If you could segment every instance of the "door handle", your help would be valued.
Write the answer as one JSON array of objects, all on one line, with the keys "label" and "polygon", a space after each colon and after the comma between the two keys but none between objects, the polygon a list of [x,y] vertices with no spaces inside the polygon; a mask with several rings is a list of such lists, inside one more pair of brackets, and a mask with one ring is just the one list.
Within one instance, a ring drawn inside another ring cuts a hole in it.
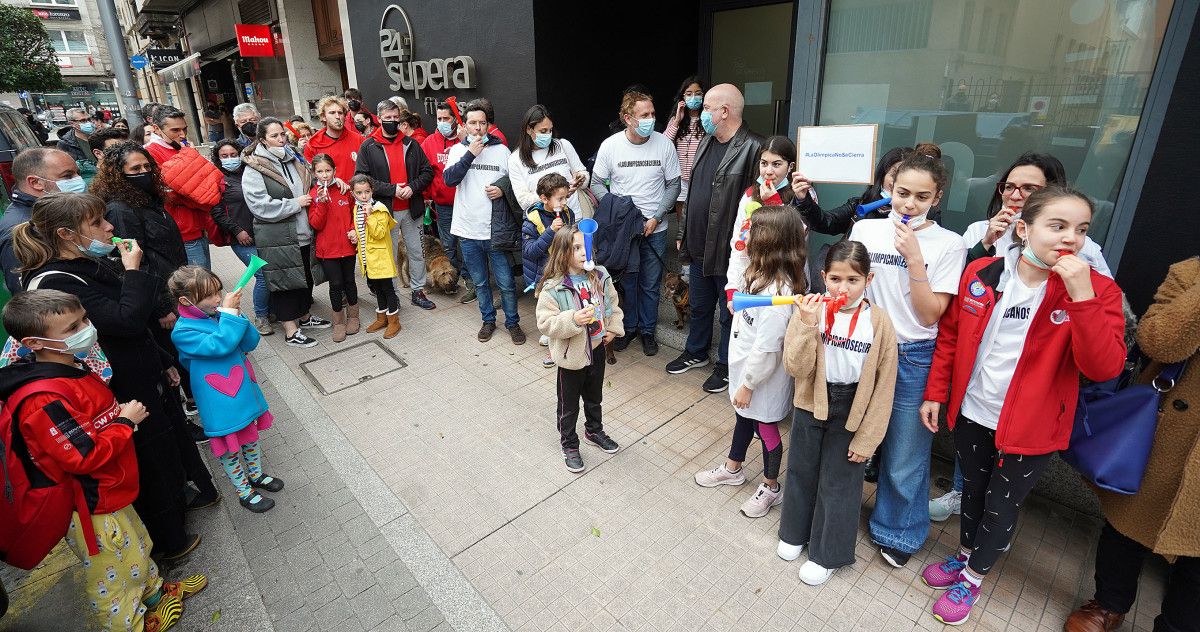
[{"label": "door handle", "polygon": [[772,130],[772,134],[780,134],[780,115],[783,104],[790,102],[790,99],[778,99],[774,101],[774,108]]}]

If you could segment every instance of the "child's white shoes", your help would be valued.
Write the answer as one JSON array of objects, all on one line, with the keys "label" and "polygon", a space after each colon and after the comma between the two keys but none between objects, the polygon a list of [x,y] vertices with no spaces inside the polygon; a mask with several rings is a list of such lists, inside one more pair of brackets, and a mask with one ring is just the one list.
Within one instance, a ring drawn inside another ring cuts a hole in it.
[{"label": "child's white shoes", "polygon": [[743,504],[740,509],[743,514],[750,518],[758,518],[766,516],[771,507],[781,504],[783,500],[782,487],[773,490],[764,483],[761,483],[758,487],[754,495]]},{"label": "child's white shoes", "polygon": [[777,546],[777,556],[786,561],[793,561],[799,558],[803,551],[805,545],[792,545],[780,540]]},{"label": "child's white shoes", "polygon": [[801,581],[810,586],[817,586],[826,582],[832,575],[836,569],[828,569],[808,559],[801,567],[799,571],[799,577]]}]

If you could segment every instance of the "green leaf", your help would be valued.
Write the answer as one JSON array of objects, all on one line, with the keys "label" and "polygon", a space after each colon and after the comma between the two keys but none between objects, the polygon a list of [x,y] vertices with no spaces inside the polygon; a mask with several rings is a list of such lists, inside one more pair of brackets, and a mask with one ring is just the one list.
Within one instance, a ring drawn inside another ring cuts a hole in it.
[{"label": "green leaf", "polygon": [[591,535],[594,537],[599,538],[601,537],[601,533],[599,529],[598,528],[593,526],[591,529]]},{"label": "green leaf", "polygon": [[221,617],[221,611],[218,609],[212,613],[211,618],[211,623],[217,623]]}]

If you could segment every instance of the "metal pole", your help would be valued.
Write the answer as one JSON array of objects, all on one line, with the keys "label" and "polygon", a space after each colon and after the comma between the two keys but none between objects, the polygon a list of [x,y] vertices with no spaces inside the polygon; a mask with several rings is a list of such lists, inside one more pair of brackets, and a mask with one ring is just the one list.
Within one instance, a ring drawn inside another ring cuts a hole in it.
[{"label": "metal pole", "polygon": [[136,94],[135,84],[131,75],[129,58],[125,42],[117,16],[114,0],[97,0],[98,7],[111,59],[113,64],[122,113],[129,123],[131,128],[141,124],[140,107]]}]

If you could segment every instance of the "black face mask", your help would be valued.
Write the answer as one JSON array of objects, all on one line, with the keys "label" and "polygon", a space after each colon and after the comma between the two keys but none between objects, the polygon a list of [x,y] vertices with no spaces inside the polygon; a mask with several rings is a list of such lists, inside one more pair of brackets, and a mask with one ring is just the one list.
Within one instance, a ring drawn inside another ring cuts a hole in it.
[{"label": "black face mask", "polygon": [[249,138],[255,138],[257,131],[257,122],[250,121],[241,125],[239,129],[243,135]]},{"label": "black face mask", "polygon": [[380,124],[385,135],[389,136],[395,136],[399,130],[399,121],[382,121]]},{"label": "black face mask", "polygon": [[356,99],[352,99],[348,101],[348,106],[350,110],[355,111],[359,111],[361,108],[361,101]]},{"label": "black face mask", "polygon": [[153,193],[155,189],[154,173],[140,173],[138,174],[123,174],[126,180],[135,187],[146,193]]},{"label": "black face mask", "polygon": [[357,130],[361,133],[366,131],[366,125],[355,121],[354,125]]}]

